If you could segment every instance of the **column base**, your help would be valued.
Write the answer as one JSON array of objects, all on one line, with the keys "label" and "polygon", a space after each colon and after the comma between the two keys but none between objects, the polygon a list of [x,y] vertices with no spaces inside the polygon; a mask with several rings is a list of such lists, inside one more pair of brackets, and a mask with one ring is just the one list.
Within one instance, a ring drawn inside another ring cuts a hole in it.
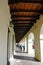
[{"label": "column base", "polygon": [[8,60],[7,65],[10,65],[10,62]]},{"label": "column base", "polygon": [[41,61],[35,58],[36,61],[41,62]]}]

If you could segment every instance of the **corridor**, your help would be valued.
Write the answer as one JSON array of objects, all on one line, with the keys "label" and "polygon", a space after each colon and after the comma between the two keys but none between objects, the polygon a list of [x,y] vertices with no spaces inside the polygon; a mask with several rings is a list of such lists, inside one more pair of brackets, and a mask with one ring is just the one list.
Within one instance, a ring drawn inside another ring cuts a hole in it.
[{"label": "corridor", "polygon": [[[0,0],[0,65],[43,65],[43,0]],[[17,45],[17,49],[16,47]]]}]

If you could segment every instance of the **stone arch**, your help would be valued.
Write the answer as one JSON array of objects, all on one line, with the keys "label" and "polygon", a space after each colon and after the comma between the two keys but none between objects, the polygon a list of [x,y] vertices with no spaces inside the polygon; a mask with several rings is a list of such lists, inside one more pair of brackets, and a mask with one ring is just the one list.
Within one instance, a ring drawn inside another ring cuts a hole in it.
[{"label": "stone arch", "polygon": [[34,39],[34,35],[32,31],[28,36],[30,38]]},{"label": "stone arch", "polygon": [[[28,36],[28,51],[29,55],[33,57],[34,55],[35,57],[34,50],[34,33],[32,31]],[[31,51],[30,52],[30,50],[31,50]]]}]

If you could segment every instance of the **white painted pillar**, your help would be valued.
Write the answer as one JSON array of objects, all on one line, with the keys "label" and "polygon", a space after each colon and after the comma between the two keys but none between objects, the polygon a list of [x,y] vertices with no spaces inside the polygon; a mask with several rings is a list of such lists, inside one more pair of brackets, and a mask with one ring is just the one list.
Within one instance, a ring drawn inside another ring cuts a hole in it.
[{"label": "white painted pillar", "polygon": [[8,59],[9,61],[12,56],[12,34],[10,30],[9,34],[9,38],[8,42],[9,40],[8,45]]},{"label": "white painted pillar", "polygon": [[26,36],[25,41],[25,52],[28,52],[28,36]]},{"label": "white painted pillar", "polygon": [[14,50],[16,50],[16,42],[15,35],[15,31],[14,33]]},{"label": "white painted pillar", "polygon": [[12,33],[10,31],[10,57],[12,57]]},{"label": "white painted pillar", "polygon": [[35,58],[40,61],[41,61],[41,56],[40,45],[40,32],[38,31],[40,31],[38,27],[35,31],[35,37],[34,35],[35,39],[35,43],[34,41],[35,47]]},{"label": "white painted pillar", "polygon": [[41,61],[43,64],[43,34],[41,34],[40,37],[40,42],[41,54]]},{"label": "white painted pillar", "polygon": [[13,54],[13,35],[14,35],[13,24],[12,26],[8,28],[10,29],[9,35],[9,39],[8,42],[9,40],[8,45],[8,55],[9,61]]},{"label": "white painted pillar", "polygon": [[8,32],[8,38],[7,49],[8,53],[7,51],[8,57],[8,62],[10,58],[10,32]]}]

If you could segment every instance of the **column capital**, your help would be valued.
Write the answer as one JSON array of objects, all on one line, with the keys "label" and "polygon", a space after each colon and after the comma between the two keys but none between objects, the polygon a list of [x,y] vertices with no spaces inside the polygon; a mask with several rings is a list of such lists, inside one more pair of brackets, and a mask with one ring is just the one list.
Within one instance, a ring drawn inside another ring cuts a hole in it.
[{"label": "column capital", "polygon": [[10,21],[9,27],[12,27],[13,29],[14,25],[12,22],[11,22]]},{"label": "column capital", "polygon": [[14,26],[12,22],[10,22],[9,27],[11,33],[14,34]]}]

